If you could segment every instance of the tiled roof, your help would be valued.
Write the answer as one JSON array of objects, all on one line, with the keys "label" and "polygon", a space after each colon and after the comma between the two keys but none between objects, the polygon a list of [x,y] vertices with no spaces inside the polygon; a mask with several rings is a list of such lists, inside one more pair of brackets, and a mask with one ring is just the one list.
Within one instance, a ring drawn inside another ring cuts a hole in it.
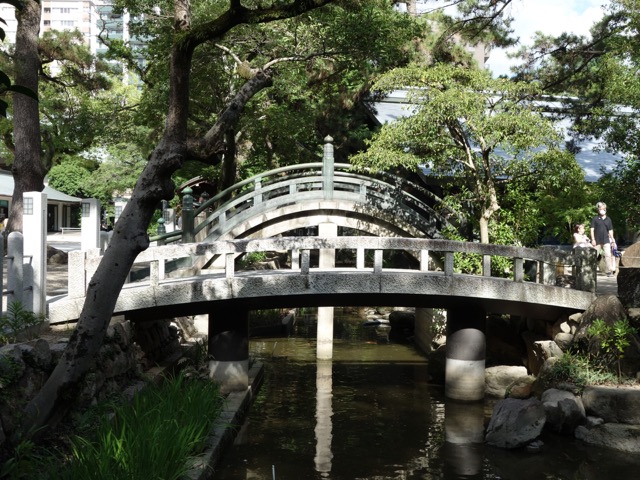
[{"label": "tiled roof", "polygon": [[[61,192],[47,185],[42,192],[47,194],[47,201],[54,201],[72,203],[81,202],[82,199],[77,197],[71,196]],[[0,197],[10,197],[13,195],[14,183],[13,175],[9,172],[5,171],[0,171]]]}]

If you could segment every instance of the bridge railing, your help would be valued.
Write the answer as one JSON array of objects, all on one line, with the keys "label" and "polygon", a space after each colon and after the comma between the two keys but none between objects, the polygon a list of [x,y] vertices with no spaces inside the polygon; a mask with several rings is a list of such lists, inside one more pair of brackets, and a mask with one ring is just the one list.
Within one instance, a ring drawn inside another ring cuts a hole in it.
[{"label": "bridge railing", "polygon": [[[265,239],[248,239],[207,243],[175,244],[152,247],[138,255],[133,268],[150,267],[150,276],[141,282],[156,286],[166,279],[165,264],[179,258],[203,255],[222,255],[225,260],[223,270],[206,272],[231,278],[238,274],[236,259],[244,254],[276,252],[287,255],[288,270],[296,274],[306,275],[319,268],[312,253],[321,250],[349,250],[355,253],[352,268],[377,274],[393,270],[415,270],[419,272],[440,272],[445,276],[461,275],[455,261],[455,253],[480,255],[483,260],[482,276],[491,277],[491,257],[506,257],[512,261],[509,276],[515,283],[527,281],[555,286],[558,267],[571,267],[575,278],[575,288],[586,291],[595,292],[596,282],[596,258],[593,249],[575,249],[570,252],[559,250],[527,248],[444,240],[359,236],[355,237],[284,237]],[[74,273],[70,276],[69,297],[84,297],[89,280],[100,262],[99,251],[69,251],[69,271]],[[398,251],[411,252],[418,260],[419,268],[387,268],[384,263],[385,255]],[[536,266],[534,275],[525,275],[525,261]]]},{"label": "bridge railing", "polygon": [[152,237],[150,241],[165,244],[181,242],[190,243],[199,237],[203,239],[211,235],[220,234],[249,215],[251,211],[265,211],[285,205],[312,199],[339,200],[354,200],[370,207],[392,212],[396,221],[411,222],[420,226],[419,232],[430,236],[450,222],[432,206],[440,203],[440,199],[427,189],[406,179],[382,172],[354,171],[352,164],[334,163],[332,153],[327,152],[332,145],[327,141],[323,162],[318,162],[287,166],[264,172],[237,183],[214,196],[194,209],[193,200],[186,195],[183,199],[182,228],[177,230]]}]

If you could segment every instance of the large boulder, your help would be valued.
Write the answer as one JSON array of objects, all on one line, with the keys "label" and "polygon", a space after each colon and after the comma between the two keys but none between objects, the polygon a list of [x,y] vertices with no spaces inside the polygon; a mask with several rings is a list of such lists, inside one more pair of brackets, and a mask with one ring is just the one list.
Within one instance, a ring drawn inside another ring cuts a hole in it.
[{"label": "large boulder", "polygon": [[486,443],[496,447],[510,449],[525,446],[537,438],[542,431],[546,420],[546,414],[542,404],[536,397],[523,400],[508,398],[495,403],[492,415],[485,438]]},{"label": "large boulder", "polygon": [[582,400],[585,409],[588,414],[601,418],[608,422],[622,423],[636,425],[640,425],[640,388],[636,387],[619,387],[597,386],[590,386],[585,388],[582,396]]},{"label": "large boulder", "polygon": [[620,260],[620,266],[629,267],[640,268],[640,242],[637,242],[627,247],[626,247]]},{"label": "large boulder", "polygon": [[507,388],[516,381],[524,377],[527,377],[527,369],[522,366],[497,366],[493,367],[485,368],[485,392],[487,396],[499,398],[505,398],[506,394]]},{"label": "large boulder", "polygon": [[640,268],[636,267],[625,267],[620,268],[617,276],[618,290],[618,296],[623,305],[628,308],[635,308],[640,307]]},{"label": "large boulder", "polygon": [[575,432],[575,437],[580,440],[590,444],[610,448],[617,450],[636,454],[640,453],[640,425],[628,425],[616,423],[606,423],[590,428],[579,426]]},{"label": "large boulder", "polygon": [[585,423],[586,419],[585,409],[580,398],[570,392],[557,389],[549,389],[544,392],[541,398],[545,411],[547,419],[545,428],[557,433],[569,435],[573,435],[576,428]]},{"label": "large boulder", "polygon": [[550,358],[563,356],[563,352],[554,341],[549,340],[542,336],[531,332],[524,332],[522,336],[527,347],[528,359],[528,368],[532,375],[538,375],[539,372],[546,360]]},{"label": "large boulder", "polygon": [[597,297],[586,310],[582,316],[580,324],[577,329],[574,336],[574,343],[581,344],[583,347],[587,347],[589,342],[588,330],[595,320],[600,319],[604,321],[608,325],[613,325],[616,321],[627,318],[626,309],[616,295],[603,295]]}]

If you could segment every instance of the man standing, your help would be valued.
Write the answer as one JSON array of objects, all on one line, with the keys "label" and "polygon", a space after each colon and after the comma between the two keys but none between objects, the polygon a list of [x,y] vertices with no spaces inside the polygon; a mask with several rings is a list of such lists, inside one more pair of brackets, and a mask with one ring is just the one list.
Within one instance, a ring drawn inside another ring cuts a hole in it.
[{"label": "man standing", "polygon": [[615,266],[611,251],[611,244],[614,240],[612,220],[606,215],[607,211],[607,205],[603,202],[599,202],[595,205],[599,215],[592,218],[590,230],[592,245],[599,250],[602,249],[605,257],[606,274],[610,278],[615,271]]}]

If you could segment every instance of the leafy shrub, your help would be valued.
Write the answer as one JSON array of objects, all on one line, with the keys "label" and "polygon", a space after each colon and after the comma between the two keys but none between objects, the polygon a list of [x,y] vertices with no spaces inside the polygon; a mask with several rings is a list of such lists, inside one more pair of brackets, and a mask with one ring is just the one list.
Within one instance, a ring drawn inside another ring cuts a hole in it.
[{"label": "leafy shrub", "polygon": [[37,315],[33,312],[25,309],[22,303],[18,301],[14,301],[9,304],[7,308],[7,313],[0,318],[0,342],[6,344],[15,342],[19,334],[23,332],[29,335],[30,329],[44,323],[44,315]]},{"label": "leafy shrub", "polygon": [[239,265],[240,269],[246,269],[250,268],[256,264],[267,260],[267,252],[250,252],[243,255],[239,261]]},{"label": "leafy shrub", "polygon": [[615,376],[609,372],[599,367],[594,367],[587,356],[575,353],[565,352],[565,354],[554,363],[549,370],[541,372],[539,379],[545,389],[560,385],[564,383],[568,383],[575,386],[578,390],[582,390],[585,386],[590,385],[608,383],[615,381]]},{"label": "leafy shrub", "polygon": [[624,356],[624,352],[630,345],[630,337],[637,333],[637,329],[630,325],[629,320],[625,318],[616,321],[611,326],[601,319],[597,319],[591,324],[587,330],[587,334],[596,344],[598,348],[597,354],[591,355],[593,363],[597,363],[607,370],[617,369],[618,381],[622,382],[621,360]]}]

